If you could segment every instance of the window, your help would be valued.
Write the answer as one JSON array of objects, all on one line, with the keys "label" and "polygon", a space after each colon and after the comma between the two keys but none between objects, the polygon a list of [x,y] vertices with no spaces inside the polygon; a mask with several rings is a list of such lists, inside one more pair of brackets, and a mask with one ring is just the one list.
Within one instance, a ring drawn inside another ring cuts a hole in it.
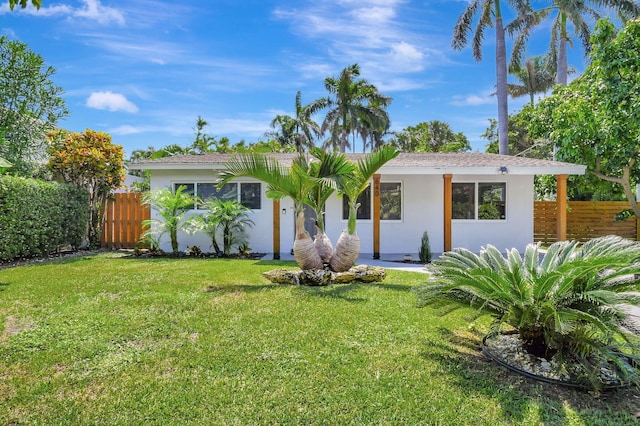
[{"label": "window", "polygon": [[[218,189],[215,183],[207,182],[198,182],[194,183],[173,183],[174,190],[181,186],[186,187],[184,192],[197,196],[200,200],[205,201],[212,198],[217,198],[225,200],[236,200],[248,208],[256,210],[261,208],[261,183],[236,183],[234,182],[225,184],[221,189]],[[202,209],[201,205],[196,206],[192,206],[191,209]]]},{"label": "window", "polygon": [[452,219],[475,219],[475,183],[452,183]]},{"label": "window", "polygon": [[[371,198],[371,186],[369,185],[358,197],[357,201],[360,205],[357,212],[357,220],[371,220],[371,205],[372,207]],[[349,207],[348,198],[346,195],[342,197],[343,210],[342,216],[343,220],[347,220],[349,216]]]},{"label": "window", "polygon": [[506,183],[454,183],[452,186],[452,219],[504,220],[506,219]]},{"label": "window", "polygon": [[388,182],[380,183],[380,220],[402,220],[402,187],[401,183],[397,182],[392,183]]}]

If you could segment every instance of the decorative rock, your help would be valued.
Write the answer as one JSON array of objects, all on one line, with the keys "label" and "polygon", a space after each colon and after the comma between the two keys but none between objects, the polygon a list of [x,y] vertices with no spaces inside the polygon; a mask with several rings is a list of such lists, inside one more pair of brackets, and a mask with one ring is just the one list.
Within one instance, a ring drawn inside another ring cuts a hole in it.
[{"label": "decorative rock", "polygon": [[298,285],[319,286],[324,286],[332,284],[345,284],[355,282],[360,282],[367,283],[383,281],[386,276],[386,270],[382,267],[363,265],[358,265],[345,272],[338,273],[320,269],[292,271],[282,268],[269,271],[263,273],[264,277],[273,283],[280,284]]}]

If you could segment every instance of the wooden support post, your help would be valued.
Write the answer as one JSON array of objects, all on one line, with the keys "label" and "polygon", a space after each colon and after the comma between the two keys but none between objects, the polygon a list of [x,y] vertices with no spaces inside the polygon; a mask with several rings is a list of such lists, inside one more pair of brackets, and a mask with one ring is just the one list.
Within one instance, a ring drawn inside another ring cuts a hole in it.
[{"label": "wooden support post", "polygon": [[373,179],[373,192],[374,196],[373,201],[373,259],[380,259],[380,180],[381,174],[374,174]]},{"label": "wooden support post", "polygon": [[444,209],[443,213],[444,219],[443,227],[444,231],[444,251],[447,252],[452,250],[452,174],[443,174],[444,186],[444,192],[443,201]]},{"label": "wooden support post", "polygon": [[273,200],[273,260],[280,260],[280,214],[281,216],[280,207],[280,200]]},{"label": "wooden support post", "polygon": [[556,175],[557,185],[557,197],[556,201],[557,205],[557,216],[556,218],[557,222],[556,235],[557,241],[565,241],[567,238],[567,179],[568,175],[564,174]]}]

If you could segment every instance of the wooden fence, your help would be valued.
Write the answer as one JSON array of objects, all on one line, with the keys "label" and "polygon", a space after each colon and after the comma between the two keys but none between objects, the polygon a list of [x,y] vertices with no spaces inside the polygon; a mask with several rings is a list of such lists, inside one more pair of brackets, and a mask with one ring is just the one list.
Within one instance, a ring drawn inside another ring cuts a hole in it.
[{"label": "wooden fence", "polygon": [[[569,201],[567,215],[567,239],[582,241],[597,237],[611,234],[635,240],[638,240],[638,220],[632,217],[624,221],[615,221],[614,217],[619,212],[629,208],[628,202],[601,202],[579,201]],[[535,201],[534,206],[534,241],[548,244],[556,241],[556,201]]]},{"label": "wooden fence", "polygon": [[101,244],[103,248],[117,249],[128,248],[134,248],[140,237],[143,231],[142,226],[142,221],[150,218],[150,211],[149,207],[141,203],[141,193],[115,193],[111,199],[107,202],[106,210],[104,216],[104,228],[102,233]]}]

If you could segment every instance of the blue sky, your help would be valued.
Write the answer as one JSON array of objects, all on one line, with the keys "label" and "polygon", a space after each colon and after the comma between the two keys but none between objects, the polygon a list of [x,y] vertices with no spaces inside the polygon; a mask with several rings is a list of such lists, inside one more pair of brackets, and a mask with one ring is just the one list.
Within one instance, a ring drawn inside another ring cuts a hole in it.
[{"label": "blue sky", "polygon": [[[423,121],[440,120],[448,122],[454,131],[466,133],[474,150],[484,151],[486,143],[480,136],[497,113],[494,92],[495,76],[493,30],[486,34],[483,62],[475,62],[469,48],[456,52],[450,48],[452,29],[468,2],[451,0],[213,0],[209,1],[113,0],[43,0],[43,8],[9,11],[7,2],[0,7],[0,34],[24,42],[58,72],[52,79],[62,88],[70,114],[58,125],[72,131],[96,130],[111,133],[114,143],[124,146],[127,158],[132,150],[176,144],[185,146],[193,142],[195,123],[199,115],[210,123],[205,130],[209,135],[252,142],[263,138],[276,114],[293,114],[296,91],[301,90],[303,104],[327,95],[323,82],[326,76],[337,76],[344,67],[358,62],[362,76],[394,100],[388,109],[395,132]],[[548,25],[533,35],[529,55],[546,53],[549,34]],[[582,71],[585,61],[578,41],[569,56],[570,65]],[[519,110],[527,99],[509,100],[511,112]]]}]

